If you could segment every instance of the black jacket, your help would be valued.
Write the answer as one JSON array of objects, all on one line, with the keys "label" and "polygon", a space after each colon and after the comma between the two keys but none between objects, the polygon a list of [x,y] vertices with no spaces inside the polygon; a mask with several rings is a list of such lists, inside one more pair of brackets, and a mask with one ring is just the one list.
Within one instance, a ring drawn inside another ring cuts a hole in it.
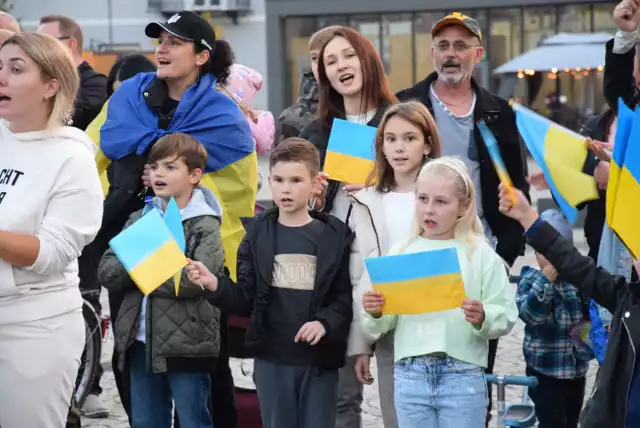
[{"label": "black jacket", "polygon": [[[580,211],[586,207],[586,214],[584,226],[584,232],[587,243],[589,247],[589,255],[593,260],[597,262],[599,248],[606,216],[606,190],[598,189],[599,196],[598,199],[585,202],[577,207]],[[615,113],[610,109],[598,115],[594,116],[587,120],[580,130],[580,134],[599,141],[607,141],[608,129]],[[594,153],[589,150],[587,156],[582,172],[593,176],[596,168],[599,162]]]},{"label": "black jacket", "polygon": [[[331,127],[326,125],[318,118],[316,118],[301,130],[299,137],[307,140],[314,144],[320,153],[321,169],[323,168],[326,155]],[[333,207],[333,202],[338,192],[340,185],[339,181],[329,180],[329,186],[327,190],[324,207],[322,211],[327,213],[331,211]],[[388,106],[384,106],[378,109],[375,115],[366,125],[377,128]],[[360,185],[365,183],[356,183]]]},{"label": "black jacket", "polygon": [[557,231],[545,222],[538,222],[527,233],[529,243],[535,251],[540,253],[556,268],[559,277],[575,286],[613,314],[611,331],[609,335],[604,361],[601,367],[594,392],[581,413],[581,428],[622,428],[626,427],[627,399],[636,361],[636,354],[640,348],[640,283],[636,282],[627,283],[623,277],[611,275],[602,268],[597,268],[591,258],[583,255],[570,243],[560,236]]},{"label": "black jacket", "polygon": [[[474,122],[483,119],[496,138],[506,167],[515,187],[521,190],[529,200],[529,185],[526,179],[528,173],[526,155],[516,124],[514,112],[505,100],[493,95],[479,85],[473,78],[471,83],[476,96],[476,103],[474,111]],[[478,150],[480,158],[480,175],[482,186],[482,205],[485,217],[493,233],[497,239],[497,253],[511,266],[519,255],[524,254],[525,246],[525,240],[522,236],[523,230],[519,223],[504,216],[498,210],[498,186],[500,181],[484,144],[478,144]],[[420,101],[433,113],[430,95],[430,88],[437,78],[438,73],[434,72],[413,87],[399,92],[396,96],[402,101],[413,99]],[[476,142],[484,141],[481,136],[476,126],[474,133]]]},{"label": "black jacket", "polygon": [[75,101],[72,125],[78,129],[85,130],[91,122],[95,119],[102,109],[108,97],[107,92],[107,77],[95,71],[87,62],[83,62],[77,68],[80,79],[80,86]]},{"label": "black jacket", "polygon": [[636,85],[634,74],[635,48],[624,54],[613,53],[614,38],[605,44],[606,46],[605,63],[603,83],[603,91],[605,99],[611,108],[617,111],[618,103],[620,96],[629,108],[634,109],[637,104],[640,104],[640,91]]},{"label": "black jacket", "polygon": [[[328,369],[341,368],[345,363],[347,340],[352,319],[352,286],[349,274],[350,245],[353,239],[353,234],[348,226],[333,216],[321,212],[311,211],[311,216],[325,224],[325,228],[317,244],[317,267],[309,321],[317,320],[323,324],[326,334],[315,347],[317,354],[313,361],[300,361],[304,365],[317,365]],[[218,290],[207,296],[212,302],[232,314],[240,316],[250,316],[250,323],[245,336],[246,350],[258,359],[269,344],[265,342],[264,328],[268,318],[269,298],[272,282],[275,253],[276,227],[279,211],[274,207],[245,223],[246,234],[238,250],[237,280],[236,284],[227,276],[220,277]]]}]

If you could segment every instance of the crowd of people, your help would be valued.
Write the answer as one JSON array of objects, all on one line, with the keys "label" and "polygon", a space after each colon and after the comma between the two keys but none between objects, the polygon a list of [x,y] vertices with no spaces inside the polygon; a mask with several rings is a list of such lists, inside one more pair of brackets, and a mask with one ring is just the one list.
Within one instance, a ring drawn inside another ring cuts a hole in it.
[{"label": "crowd of people", "polygon": [[[456,12],[443,18],[432,27],[434,72],[413,87],[393,93],[375,46],[356,30],[336,25],[319,30],[309,40],[310,73],[303,75],[298,102],[281,113],[276,124],[272,113],[252,108],[253,96],[263,87],[261,74],[236,62],[232,49],[199,14],[183,10],[163,22],[149,22],[144,33],[157,41],[155,64],[139,53],[122,57],[104,77],[83,60],[83,34],[75,19],[59,15],[43,16],[36,32],[22,32],[12,15],[0,13],[0,374],[0,427],[80,427],[80,416],[109,417],[101,396],[101,368],[86,401],[78,406],[72,398],[85,342],[81,290],[89,290],[93,306],[100,312],[100,290],[107,289],[115,342],[112,365],[120,400],[133,428],[239,428],[229,358],[231,317],[245,318],[243,352],[255,359],[254,379],[264,428],[361,428],[364,389],[373,383],[370,364],[375,355],[384,428],[452,427],[483,428],[491,422],[492,395],[484,374],[493,372],[500,338],[510,333],[518,317],[526,324],[523,351],[527,374],[539,380],[531,395],[540,427],[640,428],[640,323],[640,289],[635,262],[621,241],[605,224],[605,201],[610,153],[615,137],[617,99],[622,98],[631,108],[640,103],[640,92],[634,82],[635,43],[640,42],[640,0],[622,0],[613,13],[620,30],[607,47],[603,93],[612,109],[586,122],[582,133],[591,138],[585,168],[601,189],[600,199],[586,203],[588,257],[573,248],[573,228],[559,211],[538,212],[530,205],[529,186],[546,187],[544,175],[528,173],[527,158],[510,105],[484,88],[471,76],[483,57],[483,34],[475,19]],[[460,308],[414,315],[385,315],[383,294],[374,290],[364,259],[455,249],[466,294]],[[171,278],[148,294],[142,292],[108,242],[149,212],[164,213],[171,199],[177,204],[183,224],[188,264],[177,279]],[[337,119],[375,127],[375,166],[363,183],[341,183],[322,173],[333,123]],[[590,320],[594,309],[610,315],[606,352],[582,348],[574,332]],[[502,185],[478,130],[480,120],[494,133],[514,189]],[[274,206],[254,217],[258,183],[257,155],[269,155],[269,184]],[[538,267],[524,267],[514,296],[508,272],[528,244],[535,250]],[[588,362],[596,357],[601,366],[596,387],[583,410]]]}]

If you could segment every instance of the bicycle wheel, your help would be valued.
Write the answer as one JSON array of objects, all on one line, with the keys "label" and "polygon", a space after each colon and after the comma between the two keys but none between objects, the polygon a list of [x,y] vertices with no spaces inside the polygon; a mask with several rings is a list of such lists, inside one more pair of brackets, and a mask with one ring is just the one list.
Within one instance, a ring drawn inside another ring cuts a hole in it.
[{"label": "bicycle wheel", "polygon": [[101,357],[101,349],[102,341],[100,324],[97,320],[97,327],[90,326],[85,318],[85,325],[86,339],[76,382],[76,390],[74,394],[78,408],[81,409],[90,392],[91,387],[97,372]]}]

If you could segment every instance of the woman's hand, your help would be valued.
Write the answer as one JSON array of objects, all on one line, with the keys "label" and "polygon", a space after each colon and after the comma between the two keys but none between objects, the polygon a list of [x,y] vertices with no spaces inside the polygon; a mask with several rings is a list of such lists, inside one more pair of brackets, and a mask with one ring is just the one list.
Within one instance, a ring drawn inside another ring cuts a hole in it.
[{"label": "woman's hand", "polygon": [[384,303],[384,298],[381,293],[374,291],[367,291],[363,296],[363,306],[366,312],[375,318],[379,318],[382,314],[382,307]]},{"label": "woman's hand", "polygon": [[189,281],[202,287],[210,291],[214,292],[218,290],[218,280],[216,276],[212,274],[209,270],[203,263],[189,259],[188,260],[189,264],[185,268]]},{"label": "woman's hand", "polygon": [[145,164],[142,177],[142,182],[145,187],[151,187],[150,177],[151,167],[149,164]]},{"label": "woman's hand", "polygon": [[599,160],[606,162],[610,162],[612,155],[613,148],[613,144],[609,143],[590,139],[592,138],[587,138],[586,141],[587,148],[594,153]]},{"label": "woman's hand", "polygon": [[[518,221],[526,230],[535,222],[538,217],[537,213],[531,206],[528,200],[520,190],[516,188],[508,189],[501,183],[499,186],[499,211],[504,215]],[[516,203],[514,205],[511,199],[512,195],[516,199]]]},{"label": "woman's hand", "polygon": [[464,312],[465,316],[465,320],[475,326],[481,327],[485,319],[485,316],[482,302],[475,300],[469,299],[465,299],[462,303],[462,308]]}]

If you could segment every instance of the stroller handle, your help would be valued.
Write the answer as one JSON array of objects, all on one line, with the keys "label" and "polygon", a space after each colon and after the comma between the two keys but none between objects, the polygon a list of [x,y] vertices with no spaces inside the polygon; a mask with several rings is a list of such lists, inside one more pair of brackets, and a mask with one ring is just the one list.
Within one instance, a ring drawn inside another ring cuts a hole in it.
[{"label": "stroller handle", "polygon": [[488,383],[495,384],[516,385],[529,387],[534,388],[538,385],[538,381],[536,377],[530,376],[497,376],[493,374],[488,374],[484,376],[487,382]]}]

